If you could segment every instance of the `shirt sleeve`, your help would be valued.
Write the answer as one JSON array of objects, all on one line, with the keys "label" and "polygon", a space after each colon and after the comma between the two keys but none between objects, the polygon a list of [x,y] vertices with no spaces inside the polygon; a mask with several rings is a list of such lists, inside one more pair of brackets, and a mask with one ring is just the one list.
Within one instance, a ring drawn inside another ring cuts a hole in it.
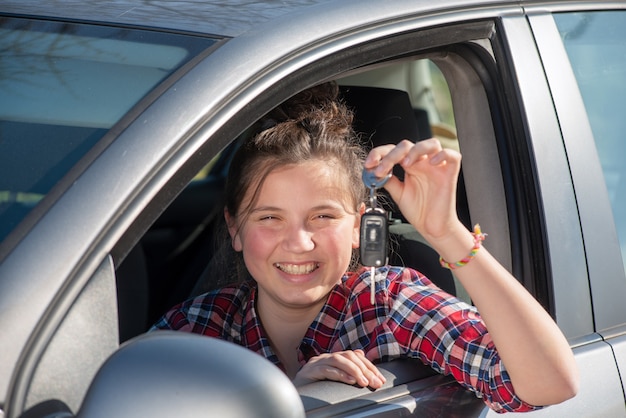
[{"label": "shirt sleeve", "polygon": [[402,350],[410,357],[418,358],[423,362],[444,375],[452,375],[460,384],[476,393],[492,409],[497,412],[525,412],[541,408],[526,403],[516,396],[510,379],[483,321],[474,307],[444,292],[419,273],[410,269],[405,269],[390,282],[389,289],[390,303],[389,326]]},{"label": "shirt sleeve", "polygon": [[231,293],[225,292],[225,296],[219,293],[208,293],[185,301],[173,307],[160,318],[152,327],[149,331],[158,330],[171,330],[194,333],[202,335],[223,338],[223,331],[227,326],[224,319],[229,313],[224,309],[233,309],[237,306],[233,301]]},{"label": "shirt sleeve", "polygon": [[246,308],[249,304],[251,288],[246,283],[234,286],[230,286],[189,299],[173,307],[167,312],[151,327],[149,331],[160,330],[171,330],[189,332],[207,336],[220,338],[229,341],[238,341],[243,321],[243,315],[250,310]]},{"label": "shirt sleeve", "polygon": [[149,332],[157,330],[172,330],[188,332],[192,332],[192,325],[188,319],[186,307],[182,304],[181,304],[174,307],[159,319],[149,330]]}]

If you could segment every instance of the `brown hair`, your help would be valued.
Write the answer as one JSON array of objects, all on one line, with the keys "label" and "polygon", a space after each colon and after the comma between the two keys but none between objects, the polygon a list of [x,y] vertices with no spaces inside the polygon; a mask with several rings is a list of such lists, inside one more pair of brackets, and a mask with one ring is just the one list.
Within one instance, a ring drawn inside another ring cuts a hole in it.
[{"label": "brown hair", "polygon": [[[365,197],[365,189],[361,179],[361,172],[365,153],[352,128],[353,113],[338,98],[338,86],[334,83],[330,82],[313,87],[294,96],[268,114],[262,122],[264,129],[241,146],[236,153],[232,161],[226,185],[226,208],[231,216],[244,218],[253,204],[266,176],[275,169],[307,161],[318,160],[326,162],[345,174],[350,209],[356,210]],[[253,185],[255,189],[247,208],[240,207],[244,198]]]}]

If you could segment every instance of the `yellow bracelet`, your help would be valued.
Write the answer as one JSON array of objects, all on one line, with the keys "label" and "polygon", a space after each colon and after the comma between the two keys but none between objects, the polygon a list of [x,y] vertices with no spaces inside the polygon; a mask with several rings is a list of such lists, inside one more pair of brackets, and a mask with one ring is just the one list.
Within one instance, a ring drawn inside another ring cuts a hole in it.
[{"label": "yellow bracelet", "polygon": [[474,227],[474,231],[472,234],[474,237],[474,245],[471,250],[469,254],[464,258],[454,263],[450,263],[446,261],[440,256],[439,260],[442,267],[447,268],[451,270],[462,267],[469,263],[475,256],[478,252],[482,245],[482,243],[487,235],[481,232],[480,225],[476,224]]}]

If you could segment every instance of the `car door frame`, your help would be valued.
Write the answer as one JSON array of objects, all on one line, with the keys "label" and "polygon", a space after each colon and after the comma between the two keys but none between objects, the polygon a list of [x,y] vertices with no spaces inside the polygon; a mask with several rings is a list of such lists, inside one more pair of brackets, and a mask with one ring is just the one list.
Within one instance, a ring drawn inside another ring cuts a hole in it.
[{"label": "car door frame", "polygon": [[[553,16],[554,13],[593,11],[626,11],[626,2],[598,2],[591,5],[581,5],[576,8],[566,8],[555,5],[548,7],[527,7],[528,19],[534,33],[561,126],[572,178],[575,188],[581,228],[585,245],[584,249],[593,311],[594,325],[596,332],[611,349],[621,377],[626,371],[626,306],[623,302],[623,296],[626,292],[626,273],[623,268],[622,255],[608,192],[594,138],[581,93],[565,47]],[[622,377],[623,395],[626,399],[625,385]]]},{"label": "car door frame", "polygon": [[[504,19],[503,25],[510,46],[508,50],[512,77],[518,90],[519,104],[526,116],[529,144],[535,152],[535,167],[542,197],[555,307],[556,320],[568,337],[574,349],[581,376],[581,389],[577,398],[566,403],[567,407],[556,406],[546,410],[545,416],[567,410],[578,415],[621,416],[625,414],[623,385],[614,355],[616,343],[624,355],[624,322],[626,307],[620,300],[626,292],[626,283],[608,196],[585,109],[562,42],[551,13],[559,11],[573,11],[561,5],[533,5],[525,7],[526,18]],[[584,245],[593,242],[602,242],[603,246]],[[599,2],[587,7],[603,8]],[[603,5],[607,9],[615,7],[614,3]],[[595,399],[591,406],[585,399]],[[537,49],[527,48],[537,44]]]}]

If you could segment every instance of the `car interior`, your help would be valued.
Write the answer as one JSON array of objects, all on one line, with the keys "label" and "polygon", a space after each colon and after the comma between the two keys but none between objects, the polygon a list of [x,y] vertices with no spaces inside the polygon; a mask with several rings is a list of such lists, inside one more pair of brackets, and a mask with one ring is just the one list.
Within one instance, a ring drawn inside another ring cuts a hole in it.
[{"label": "car interior", "polygon": [[[238,144],[256,131],[254,126],[247,130],[201,171],[158,219],[117,269],[117,279],[120,343],[144,332],[172,306],[186,299],[227,284],[232,278],[227,273],[231,270],[233,259],[223,219],[223,191],[230,161]],[[417,141],[436,136],[444,146],[458,148],[447,87],[445,81],[435,65],[429,60],[405,60],[394,64],[338,79],[341,98],[355,113],[354,127],[366,149],[388,143],[397,143],[404,139]],[[445,291],[469,301],[463,290],[450,271],[440,268],[437,255],[413,227],[407,223],[389,198],[385,198],[383,189],[379,198],[389,215],[390,245],[389,264],[412,267],[423,273]],[[469,211],[461,174],[458,187],[457,208],[461,220],[470,227]],[[443,112],[449,112],[448,122],[441,121]],[[402,178],[401,168],[397,166],[394,174]]]}]

